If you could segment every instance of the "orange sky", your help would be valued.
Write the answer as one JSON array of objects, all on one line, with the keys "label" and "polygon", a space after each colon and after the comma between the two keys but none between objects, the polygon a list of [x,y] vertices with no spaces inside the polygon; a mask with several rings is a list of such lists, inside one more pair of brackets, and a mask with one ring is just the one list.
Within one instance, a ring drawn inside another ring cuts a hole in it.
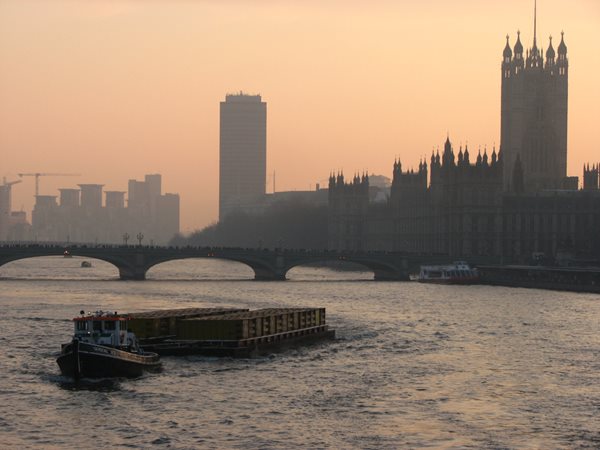
[{"label": "orange sky", "polygon": [[[219,103],[229,91],[260,93],[268,104],[268,173],[276,172],[277,190],[305,190],[326,179],[331,170],[343,169],[348,175],[358,170],[390,176],[395,155],[400,156],[404,167],[417,166],[419,158],[444,142],[448,130],[455,145],[468,142],[471,149],[499,144],[501,55],[507,32],[513,44],[519,28],[525,47],[531,46],[533,31],[533,0],[480,1],[476,0],[309,0],[297,1],[255,0],[162,0],[100,1],[0,0],[0,175],[14,180],[19,172],[79,172],[83,177],[41,179],[41,194],[57,194],[56,189],[86,182],[104,183],[109,190],[126,190],[128,178],[142,178],[145,173],[162,172],[164,190],[182,194],[182,227],[186,232],[210,223],[217,218]],[[538,41],[547,47],[549,33],[558,41],[563,28],[570,62],[568,173],[580,176],[583,162],[600,162],[599,122],[600,114],[600,2],[596,0],[538,0]],[[14,187],[14,209],[32,209],[34,180],[29,178]]]}]

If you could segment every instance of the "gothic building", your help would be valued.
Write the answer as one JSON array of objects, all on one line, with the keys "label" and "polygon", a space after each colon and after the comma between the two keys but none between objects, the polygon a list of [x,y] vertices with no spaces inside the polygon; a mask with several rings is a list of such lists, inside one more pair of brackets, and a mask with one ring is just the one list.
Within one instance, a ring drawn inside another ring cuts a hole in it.
[{"label": "gothic building", "polygon": [[394,161],[392,186],[386,203],[373,203],[368,177],[355,177],[351,183],[346,183],[342,174],[329,179],[329,244],[331,249],[399,251],[498,263],[530,262],[534,256],[560,262],[567,255],[586,261],[600,262],[600,165],[584,166],[582,190],[578,188],[578,177],[567,177],[567,136],[568,64],[566,44],[562,32],[560,43],[555,52],[551,37],[546,51],[537,48],[536,23],[534,18],[533,46],[525,52],[518,33],[514,49],[510,47],[508,35],[501,62],[501,146],[498,154],[494,149],[489,157],[485,149],[473,159],[467,147],[456,154],[448,137],[442,153],[432,154],[429,166],[421,160],[417,171],[403,171],[400,161]]},{"label": "gothic building", "polygon": [[[553,47],[551,35],[546,53],[537,47],[535,20],[533,45],[524,55],[519,31],[514,49],[510,48],[508,35],[504,50],[501,68],[502,77],[501,90],[501,149],[504,155],[506,167],[513,168],[517,159],[521,160],[525,192],[533,192],[543,189],[555,189],[563,187],[567,172],[567,138],[568,64],[567,52],[563,32],[556,52]],[[504,190],[514,190],[515,181],[511,169],[504,172]]]},{"label": "gothic building", "polygon": [[386,203],[373,202],[375,187],[369,185],[369,176],[355,177],[349,182],[345,182],[343,173],[329,178],[329,248],[337,250],[369,250],[402,252],[426,255],[446,256],[450,259],[467,259],[472,262],[527,263],[536,255],[555,261],[569,255],[583,261],[600,261],[600,198],[598,166],[584,168],[584,188],[580,190],[548,189],[528,193],[524,191],[525,181],[521,162],[518,155],[512,170],[513,190],[503,191],[504,155],[493,150],[490,157],[484,149],[472,163],[468,148],[460,149],[456,155],[448,138],[442,153],[432,154],[429,166],[421,160],[417,171],[410,170],[404,171],[399,161],[394,162],[392,187]]},{"label": "gothic building", "polygon": [[350,183],[345,183],[343,175],[331,176],[329,181],[330,215],[330,249],[358,249],[381,250],[458,256],[465,255],[489,255],[499,252],[500,246],[499,233],[500,229],[499,216],[502,194],[502,159],[494,150],[489,157],[486,150],[479,153],[472,163],[468,148],[460,149],[456,155],[448,137],[442,153],[432,154],[429,169],[425,161],[420,162],[418,171],[403,171],[400,161],[394,162],[392,185],[388,202],[384,205],[369,203],[370,190],[367,177],[356,178]]},{"label": "gothic building", "polygon": [[584,164],[583,173],[583,190],[590,190],[595,191],[600,188],[599,184],[600,172],[600,165],[597,164],[592,166],[591,169],[588,163],[586,168]]},{"label": "gothic building", "polygon": [[368,176],[364,175],[361,179],[357,174],[351,182],[345,182],[343,173],[336,176],[330,174],[328,193],[329,197],[328,248],[341,248],[355,250],[365,250],[368,246],[364,239],[369,210],[369,187]]}]

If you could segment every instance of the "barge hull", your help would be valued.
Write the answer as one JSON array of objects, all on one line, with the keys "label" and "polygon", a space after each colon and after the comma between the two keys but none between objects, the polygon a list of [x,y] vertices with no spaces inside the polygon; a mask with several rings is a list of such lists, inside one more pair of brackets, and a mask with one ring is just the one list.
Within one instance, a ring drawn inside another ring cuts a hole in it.
[{"label": "barge hull", "polygon": [[318,341],[335,339],[335,331],[325,326],[320,326],[263,336],[255,338],[236,340],[188,340],[166,339],[162,342],[144,343],[144,348],[163,356],[195,355],[243,358],[248,358],[276,351],[281,351],[294,346]]},{"label": "barge hull", "polygon": [[161,365],[158,355],[138,355],[116,349],[83,343],[79,343],[78,347],[71,344],[67,346],[62,354],[57,358],[57,362],[63,375],[77,379],[81,377],[90,378],[124,377],[132,378],[141,376],[144,371],[154,371],[160,369]]}]

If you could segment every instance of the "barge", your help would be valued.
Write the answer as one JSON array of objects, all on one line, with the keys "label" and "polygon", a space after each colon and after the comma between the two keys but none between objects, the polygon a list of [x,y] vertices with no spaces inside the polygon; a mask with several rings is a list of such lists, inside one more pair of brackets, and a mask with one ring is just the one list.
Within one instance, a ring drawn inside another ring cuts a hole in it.
[{"label": "barge", "polygon": [[213,356],[248,357],[308,342],[334,338],[336,333],[327,326],[325,308],[272,308],[255,310],[214,308],[190,308],[184,309],[149,311],[129,314],[129,327],[140,339],[140,344],[146,350],[162,355],[186,355],[195,354]]}]

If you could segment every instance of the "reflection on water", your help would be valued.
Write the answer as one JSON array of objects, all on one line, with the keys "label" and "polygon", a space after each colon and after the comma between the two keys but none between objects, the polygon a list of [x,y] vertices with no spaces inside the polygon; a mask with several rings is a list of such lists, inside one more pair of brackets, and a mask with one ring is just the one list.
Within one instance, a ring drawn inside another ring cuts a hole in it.
[{"label": "reflection on water", "polygon": [[[596,295],[476,286],[449,287],[397,282],[373,282],[369,272],[340,272],[315,268],[295,268],[286,283],[251,281],[252,271],[244,265],[211,260],[189,260],[162,264],[152,269],[145,282],[123,282],[112,265],[94,259],[92,268],[81,268],[77,258],[43,258],[14,262],[0,268],[0,301],[4,313],[0,316],[0,365],[4,377],[0,389],[0,431],[3,447],[96,447],[100,438],[103,447],[234,448],[600,448],[600,439],[599,338],[600,297]],[[55,361],[61,343],[70,340],[71,318],[81,310],[100,309],[126,311],[195,306],[252,307],[326,306],[329,323],[337,329],[338,340],[253,359],[241,360],[198,357],[163,357],[163,371],[133,380],[83,380],[78,385],[61,376]]]}]

